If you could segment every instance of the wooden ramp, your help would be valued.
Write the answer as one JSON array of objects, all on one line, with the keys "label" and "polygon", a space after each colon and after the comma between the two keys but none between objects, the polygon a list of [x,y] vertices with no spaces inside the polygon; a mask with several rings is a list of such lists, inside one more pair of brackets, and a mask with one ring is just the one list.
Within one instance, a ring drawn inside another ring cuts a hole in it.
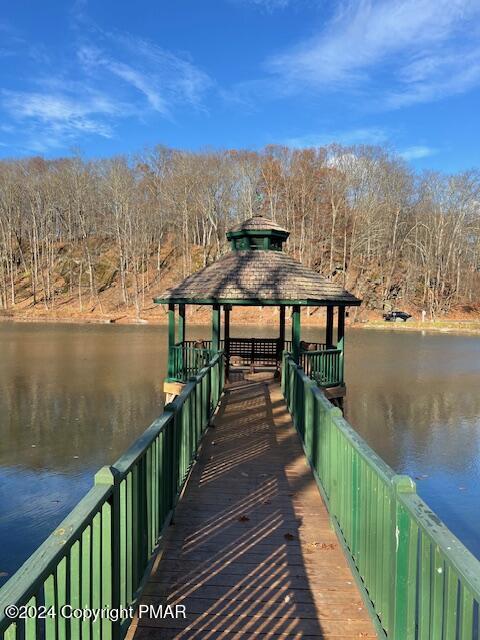
[{"label": "wooden ramp", "polygon": [[142,598],[142,604],[184,604],[188,619],[154,619],[147,617],[133,621],[128,637],[138,640],[173,638],[206,640],[220,638],[322,638],[327,639],[376,638],[375,632],[329,520],[328,514],[307,463],[277,382],[261,381],[239,381],[227,387],[213,428],[206,433],[200,455],[177,511],[162,556],[157,559]]}]

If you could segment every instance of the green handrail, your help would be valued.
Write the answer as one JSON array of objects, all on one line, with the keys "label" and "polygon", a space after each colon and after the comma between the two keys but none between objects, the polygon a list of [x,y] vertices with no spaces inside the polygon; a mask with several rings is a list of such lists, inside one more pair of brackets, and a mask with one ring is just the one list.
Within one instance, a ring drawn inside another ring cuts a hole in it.
[{"label": "green handrail", "polygon": [[374,452],[342,417],[342,412],[331,404],[317,386],[293,360],[290,354],[284,353],[282,372],[282,390],[316,479],[348,558],[368,601],[380,636],[397,640],[478,640],[480,636],[480,563],[448,529],[417,494],[414,482],[408,476],[398,475]]},{"label": "green handrail", "polygon": [[[124,636],[131,621],[129,615],[119,620],[112,620],[106,615],[95,620],[83,620],[70,617],[73,609],[79,611],[89,608],[108,612],[134,606],[154,553],[174,510],[194,459],[201,438],[218,404],[224,385],[223,353],[219,352],[205,367],[189,380],[179,396],[165,408],[164,412],[111,467],[104,467],[96,474],[94,486],[59,526],[0,590],[0,636],[8,640],[77,640],[116,640]],[[44,607],[56,616],[9,619],[5,611],[7,605],[15,605],[28,614],[26,607]]]}]

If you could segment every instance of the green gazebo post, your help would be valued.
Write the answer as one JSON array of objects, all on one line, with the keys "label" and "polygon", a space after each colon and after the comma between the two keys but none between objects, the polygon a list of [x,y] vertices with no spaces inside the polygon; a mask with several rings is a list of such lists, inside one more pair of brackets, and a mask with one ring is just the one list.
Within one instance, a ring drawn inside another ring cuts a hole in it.
[{"label": "green gazebo post", "polygon": [[[220,332],[221,326],[220,305],[215,303],[212,307],[212,336],[211,345],[213,353],[217,353],[220,349]],[[218,371],[214,370],[212,373],[212,385],[218,386],[219,382]]]},{"label": "green gazebo post", "polygon": [[294,359],[297,364],[299,363],[300,351],[301,325],[301,320],[300,309],[301,309],[299,305],[294,305],[292,309],[292,354]]},{"label": "green gazebo post", "polygon": [[179,304],[178,331],[178,343],[180,343],[184,346],[186,334],[186,304]]},{"label": "green gazebo post", "polygon": [[224,341],[225,363],[225,374],[226,380],[229,380],[230,368],[230,317],[231,305],[224,305]]},{"label": "green gazebo post", "polygon": [[280,306],[279,309],[279,350],[278,357],[280,361],[282,353],[285,349],[285,316],[286,306]]},{"label": "green gazebo post", "polygon": [[[177,355],[178,359],[178,367],[183,376],[185,361],[185,353],[186,323],[186,304],[179,304],[178,327],[178,334],[176,344],[181,345]],[[188,358],[187,361],[188,364]]]},{"label": "green gazebo post", "polygon": [[169,302],[168,307],[168,357],[167,376],[167,380],[173,380],[175,371],[174,358],[175,334],[175,304]]},{"label": "green gazebo post", "polygon": [[337,346],[344,339],[345,329],[345,306],[338,306],[338,313],[337,336]]},{"label": "green gazebo post", "polygon": [[334,314],[334,306],[327,306],[326,311],[326,349],[333,349],[333,336]]},{"label": "green gazebo post", "polygon": [[212,307],[212,351],[220,351],[220,305],[215,303]]},{"label": "green gazebo post", "polygon": [[340,373],[341,383],[344,384],[344,345],[345,323],[345,306],[338,306],[337,331],[337,349],[341,350],[340,361]]}]

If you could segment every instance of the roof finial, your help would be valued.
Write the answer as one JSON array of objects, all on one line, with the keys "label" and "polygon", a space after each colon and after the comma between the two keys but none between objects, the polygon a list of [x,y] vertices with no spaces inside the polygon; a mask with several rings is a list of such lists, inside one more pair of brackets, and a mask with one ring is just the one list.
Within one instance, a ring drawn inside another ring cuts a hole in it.
[{"label": "roof finial", "polygon": [[263,209],[264,195],[257,189],[256,188],[255,195],[254,212],[254,216],[257,217],[261,216],[261,210]]}]

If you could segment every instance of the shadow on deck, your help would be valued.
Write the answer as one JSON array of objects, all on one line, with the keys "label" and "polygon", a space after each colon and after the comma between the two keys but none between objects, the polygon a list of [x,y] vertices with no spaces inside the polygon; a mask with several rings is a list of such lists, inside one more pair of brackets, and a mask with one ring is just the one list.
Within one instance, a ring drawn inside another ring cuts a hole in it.
[{"label": "shadow on deck", "polygon": [[239,380],[227,387],[215,420],[215,428],[208,430],[196,465],[175,515],[175,524],[171,526],[163,555],[158,557],[142,597],[142,604],[181,604],[186,606],[187,620],[155,619],[143,617],[132,624],[129,635],[137,640],[172,638],[192,639],[237,638],[376,638],[374,629],[329,521],[329,517],[305,458],[278,385],[271,380]]}]

